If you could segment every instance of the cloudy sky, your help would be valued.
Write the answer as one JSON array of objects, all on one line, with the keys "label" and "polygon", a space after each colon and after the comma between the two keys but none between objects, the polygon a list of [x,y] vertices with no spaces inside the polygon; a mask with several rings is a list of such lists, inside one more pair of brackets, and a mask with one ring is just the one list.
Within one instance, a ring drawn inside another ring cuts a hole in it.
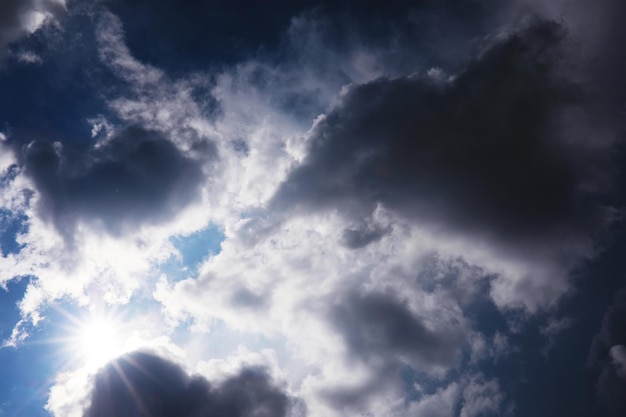
[{"label": "cloudy sky", "polygon": [[626,4],[621,0],[482,0],[348,1],[0,0],[0,416],[109,417],[332,417],[355,416],[388,417],[613,417],[626,415],[626,185],[624,181],[626,126],[626,59],[624,55]]}]

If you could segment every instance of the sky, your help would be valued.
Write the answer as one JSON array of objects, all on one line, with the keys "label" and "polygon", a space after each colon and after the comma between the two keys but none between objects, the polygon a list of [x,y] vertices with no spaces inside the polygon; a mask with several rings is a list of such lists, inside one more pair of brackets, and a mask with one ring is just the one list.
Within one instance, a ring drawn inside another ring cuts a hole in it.
[{"label": "sky", "polygon": [[482,0],[348,1],[0,0],[0,417],[344,417],[616,417],[626,415],[626,196],[624,142],[626,138],[626,59],[624,55],[626,4],[620,0]]}]

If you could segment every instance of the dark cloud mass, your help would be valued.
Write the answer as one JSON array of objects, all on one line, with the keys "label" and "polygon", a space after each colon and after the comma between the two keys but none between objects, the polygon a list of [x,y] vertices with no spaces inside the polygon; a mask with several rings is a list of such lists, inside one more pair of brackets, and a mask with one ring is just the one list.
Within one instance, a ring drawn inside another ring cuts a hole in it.
[{"label": "dark cloud mass", "polygon": [[57,227],[66,235],[77,219],[101,222],[109,232],[116,233],[144,222],[157,221],[172,215],[195,197],[202,173],[198,162],[187,157],[161,133],[136,126],[124,129],[105,142],[85,149],[78,149],[44,141],[31,142],[23,148],[21,156],[26,172],[33,180],[41,196],[40,209],[45,217],[52,219]]},{"label": "dark cloud mass", "polygon": [[213,385],[201,376],[189,376],[176,364],[148,353],[134,352],[121,357],[105,367],[96,376],[90,404],[83,417],[127,417],[131,416],[154,417],[276,417],[287,416],[289,397],[273,385],[265,372],[259,369],[247,369],[217,385]]},{"label": "dark cloud mass", "polygon": [[410,218],[459,232],[494,240],[500,243],[538,242],[542,239],[576,237],[595,231],[607,221],[606,211],[597,200],[606,179],[597,174],[608,171],[610,155],[608,151],[610,140],[593,131],[598,121],[594,107],[583,84],[576,81],[575,64],[570,58],[573,48],[563,27],[555,22],[537,21],[523,29],[498,39],[460,73],[450,78],[439,70],[431,71],[428,76],[416,75],[392,79],[381,78],[365,84],[349,87],[338,104],[311,130],[309,153],[303,164],[294,169],[274,197],[273,206],[281,210],[297,207],[303,209],[337,207],[356,217],[368,216],[378,203]]}]

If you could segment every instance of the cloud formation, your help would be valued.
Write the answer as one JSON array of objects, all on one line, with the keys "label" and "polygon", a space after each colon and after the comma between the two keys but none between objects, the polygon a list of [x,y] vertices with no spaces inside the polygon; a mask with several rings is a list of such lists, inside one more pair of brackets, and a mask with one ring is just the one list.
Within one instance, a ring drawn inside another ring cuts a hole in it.
[{"label": "cloud formation", "polygon": [[305,210],[338,207],[349,216],[369,216],[379,203],[409,218],[455,232],[518,248],[548,242],[585,238],[607,223],[607,214],[595,198],[602,189],[602,179],[596,174],[607,161],[607,138],[591,138],[587,135],[591,122],[585,88],[567,77],[564,61],[566,30],[557,23],[542,21],[497,41],[457,76],[442,79],[417,75],[392,79],[383,78],[347,88],[338,105],[316,123],[309,137],[309,152],[302,164],[294,169],[274,197],[272,207],[285,210],[299,207]]},{"label": "cloud formation", "polygon": [[[485,31],[481,10],[464,19],[469,7],[452,10],[452,1],[437,9],[416,9],[389,19],[313,11],[294,17],[278,52],[265,50],[233,66],[187,68],[196,62],[193,49],[172,51],[172,46],[186,44],[193,31],[171,42],[165,55],[155,59],[156,43],[143,50],[132,39],[132,14],[123,16],[124,2],[82,6],[91,75],[112,81],[86,95],[103,101],[66,123],[72,137],[50,134],[5,130],[17,160],[0,156],[0,169],[8,166],[2,196],[23,194],[17,216],[0,211],[0,219],[18,219],[0,231],[16,238],[0,261],[6,276],[32,276],[19,307],[23,318],[10,340],[17,346],[51,303],[125,305],[129,310],[150,305],[152,315],[138,326],[179,349],[186,365],[197,371],[228,368],[236,354],[249,351],[269,357],[291,391],[306,400],[309,415],[460,416],[507,415],[510,390],[496,371],[517,349],[528,318],[542,308],[553,307],[570,288],[572,268],[595,253],[595,238],[612,220],[612,209],[603,205],[604,192],[610,191],[614,142],[611,117],[605,118],[606,103],[595,88],[567,22],[537,19]],[[178,365],[146,353],[133,353],[108,366],[97,377],[88,417],[134,412],[166,417],[172,415],[286,416],[292,398],[273,384],[265,371],[249,367],[219,384],[186,373]],[[212,224],[224,232],[220,252],[207,254],[197,269],[184,264],[185,254],[172,243]],[[49,409],[58,416],[81,408],[76,379],[57,379]],[[624,368],[624,341],[616,340],[602,346],[602,365],[620,379]],[[549,341],[571,323],[565,316],[538,329]],[[165,266],[173,256],[181,259],[179,272]],[[480,38],[480,52],[470,48],[469,34]],[[183,64],[169,63],[167,54],[188,58]],[[73,251],[66,251],[62,240],[77,242]],[[385,34],[368,33],[372,23]],[[157,21],[174,22],[166,12]],[[54,62],[44,55],[41,69]],[[177,17],[187,19],[192,7]],[[195,25],[205,21],[194,14]],[[144,334],[134,342],[146,343]]]},{"label": "cloud formation", "polygon": [[5,0],[0,3],[0,59],[5,54],[8,46],[21,37],[37,30],[45,20],[50,17],[59,17],[65,9],[65,0]]},{"label": "cloud formation", "polygon": [[410,363],[425,364],[429,366],[448,364],[454,360],[463,337],[461,333],[449,328],[429,329],[419,317],[409,310],[407,304],[395,299],[391,294],[372,293],[361,295],[353,294],[332,308],[330,322],[338,327],[354,355],[366,361],[372,357],[388,356],[394,358],[402,358]]},{"label": "cloud formation", "polygon": [[238,374],[227,379],[218,385],[213,385],[202,376],[190,376],[178,365],[163,358],[143,352],[134,352],[123,356],[105,367],[96,376],[90,404],[83,417],[123,417],[132,415],[158,417],[192,417],[201,416],[224,417],[286,417],[289,407],[289,397],[274,385],[267,374],[261,369],[244,369]]},{"label": "cloud formation", "polygon": [[121,130],[105,141],[83,149],[42,141],[31,142],[23,148],[21,157],[26,174],[31,177],[41,197],[39,208],[42,217],[51,219],[63,235],[70,236],[77,220],[99,222],[108,232],[119,233],[124,229],[133,229],[143,223],[155,222],[171,216],[196,197],[202,173],[200,163],[183,154],[163,133],[149,130],[139,126],[133,126]]}]

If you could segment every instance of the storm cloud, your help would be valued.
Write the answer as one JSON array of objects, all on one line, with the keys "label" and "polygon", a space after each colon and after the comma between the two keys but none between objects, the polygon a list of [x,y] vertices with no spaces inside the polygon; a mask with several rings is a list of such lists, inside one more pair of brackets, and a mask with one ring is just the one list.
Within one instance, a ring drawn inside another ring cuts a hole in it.
[{"label": "storm cloud", "polygon": [[[308,136],[309,152],[302,164],[294,169],[273,198],[272,207],[281,210],[314,210],[338,208],[350,218],[368,218],[379,204],[408,218],[446,230],[514,248],[580,239],[601,229],[610,219],[610,212],[599,202],[607,182],[611,137],[598,129],[592,133],[600,120],[585,85],[577,80],[571,55],[575,55],[566,29],[557,22],[536,20],[519,31],[500,36],[458,74],[450,76],[435,68],[427,74],[395,78],[381,78],[364,84],[347,87],[338,104],[318,120]],[[359,247],[371,240],[347,230],[348,246]]]},{"label": "storm cloud", "polygon": [[189,376],[179,365],[154,355],[141,352],[134,352],[121,357],[105,367],[96,375],[95,384],[90,404],[83,417],[119,417],[132,416],[169,417],[279,417],[288,415],[289,396],[274,386],[266,373],[259,369],[247,369],[215,386],[201,376]]},{"label": "storm cloud", "polygon": [[59,230],[67,236],[78,219],[99,222],[111,233],[118,233],[125,229],[132,229],[143,223],[158,221],[173,215],[196,196],[202,173],[200,163],[183,154],[163,133],[136,126],[122,130],[103,143],[84,149],[43,141],[34,141],[24,147],[21,156],[25,171],[32,179],[41,196],[39,208],[44,218],[51,219]]}]

